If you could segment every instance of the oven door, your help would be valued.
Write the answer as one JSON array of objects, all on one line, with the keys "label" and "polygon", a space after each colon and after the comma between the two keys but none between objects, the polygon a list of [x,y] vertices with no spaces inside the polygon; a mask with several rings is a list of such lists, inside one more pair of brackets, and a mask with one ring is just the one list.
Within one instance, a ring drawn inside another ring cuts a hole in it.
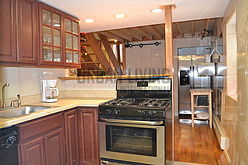
[{"label": "oven door", "polygon": [[[99,129],[99,133],[100,153],[101,158],[117,160],[130,162],[134,162],[147,164],[160,165],[165,165],[165,126],[161,125],[157,126],[154,125],[154,122],[150,122],[152,125],[131,124],[121,123],[124,120],[120,120],[120,123],[103,122],[98,122]],[[138,123],[140,122],[134,121],[134,123]]]}]

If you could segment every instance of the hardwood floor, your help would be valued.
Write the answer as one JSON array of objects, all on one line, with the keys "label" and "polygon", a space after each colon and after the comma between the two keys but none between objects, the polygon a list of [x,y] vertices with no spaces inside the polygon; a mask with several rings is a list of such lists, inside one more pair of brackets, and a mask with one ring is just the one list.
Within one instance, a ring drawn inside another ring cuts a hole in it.
[{"label": "hardwood floor", "polygon": [[181,124],[177,118],[175,121],[175,161],[186,162],[203,164],[218,165],[226,165],[228,164],[225,158],[224,153],[220,148],[215,134],[214,129],[208,128],[210,127],[206,124],[198,125],[196,124],[194,128],[192,128],[190,123],[188,124]]}]

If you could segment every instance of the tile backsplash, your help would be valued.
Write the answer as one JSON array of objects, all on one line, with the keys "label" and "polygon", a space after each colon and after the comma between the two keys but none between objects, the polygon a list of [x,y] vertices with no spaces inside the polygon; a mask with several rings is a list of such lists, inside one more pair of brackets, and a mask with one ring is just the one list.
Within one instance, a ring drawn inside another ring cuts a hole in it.
[{"label": "tile backsplash", "polygon": [[[58,79],[57,86],[60,92],[60,98],[81,97],[113,97],[116,95],[115,90],[115,80],[72,80],[62,81],[56,77],[62,77],[67,76],[68,70],[66,69],[61,69],[39,68],[34,68],[12,67],[0,67],[0,90],[2,94],[2,87],[4,83],[9,83],[9,87],[5,87],[5,91],[6,101],[8,105],[11,100],[16,99],[16,94],[20,94],[22,99],[23,104],[30,104],[35,102],[39,102],[41,97],[41,79]],[[2,97],[0,93],[0,98]]]},{"label": "tile backsplash", "polygon": [[[32,96],[30,99],[39,97],[41,93],[41,80],[44,79],[57,79],[57,77],[61,76],[65,76],[66,72],[65,73],[65,69],[59,69],[37,68],[33,68],[13,67],[1,67],[0,70],[0,79],[1,93],[3,84],[8,83],[9,83],[9,87],[5,87],[5,95],[7,100],[11,99],[15,99],[17,94],[20,94],[22,98],[26,97],[26,101],[27,97]],[[61,81],[63,80],[58,80],[58,81],[57,85],[61,92],[65,90],[65,84]],[[33,99],[36,100],[38,99]]]}]

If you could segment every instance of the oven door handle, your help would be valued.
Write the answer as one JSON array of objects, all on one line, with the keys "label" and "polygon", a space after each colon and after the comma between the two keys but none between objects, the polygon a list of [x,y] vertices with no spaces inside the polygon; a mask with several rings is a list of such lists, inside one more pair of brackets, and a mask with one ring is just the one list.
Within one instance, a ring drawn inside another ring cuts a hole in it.
[{"label": "oven door handle", "polygon": [[99,120],[104,122],[113,123],[117,123],[128,124],[132,124],[145,125],[149,125],[156,126],[163,125],[164,123],[164,121],[142,121],[130,120],[126,120],[112,119],[100,118]]}]

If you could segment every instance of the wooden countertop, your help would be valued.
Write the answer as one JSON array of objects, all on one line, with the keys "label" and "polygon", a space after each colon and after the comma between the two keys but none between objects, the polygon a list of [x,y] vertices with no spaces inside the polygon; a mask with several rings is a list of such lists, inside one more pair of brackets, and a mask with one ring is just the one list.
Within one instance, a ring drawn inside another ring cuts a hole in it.
[{"label": "wooden countertop", "polygon": [[21,123],[35,119],[42,117],[60,112],[73,108],[81,106],[86,107],[98,107],[100,103],[102,103],[112,99],[113,98],[94,98],[96,99],[90,98],[79,98],[75,99],[71,98],[72,99],[59,99],[59,101],[55,103],[41,103],[41,102],[33,104],[31,105],[47,106],[51,106],[51,108],[44,110],[43,110],[26,115],[18,117],[12,118],[0,118],[0,128],[2,128],[15,125]]}]

